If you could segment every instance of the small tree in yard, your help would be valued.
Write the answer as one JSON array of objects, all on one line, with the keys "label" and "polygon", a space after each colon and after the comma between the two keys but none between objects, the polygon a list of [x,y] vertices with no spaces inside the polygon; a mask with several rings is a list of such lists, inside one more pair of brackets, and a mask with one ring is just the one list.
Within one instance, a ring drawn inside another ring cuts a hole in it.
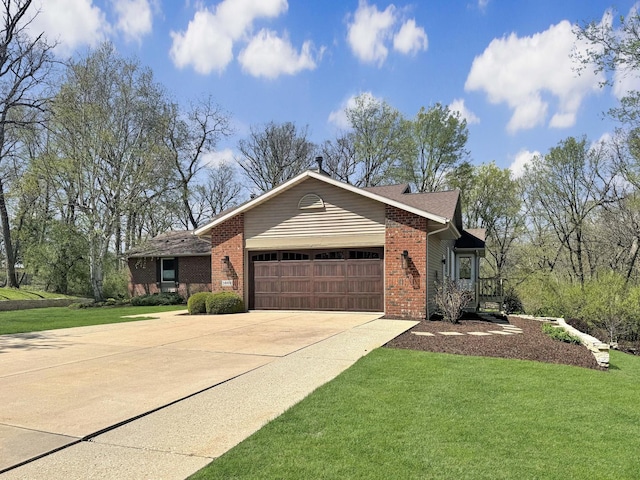
[{"label": "small tree in yard", "polygon": [[447,278],[437,284],[435,294],[434,301],[439,311],[443,315],[443,319],[451,323],[457,323],[461,317],[465,306],[473,300],[473,293],[461,287],[453,280]]}]

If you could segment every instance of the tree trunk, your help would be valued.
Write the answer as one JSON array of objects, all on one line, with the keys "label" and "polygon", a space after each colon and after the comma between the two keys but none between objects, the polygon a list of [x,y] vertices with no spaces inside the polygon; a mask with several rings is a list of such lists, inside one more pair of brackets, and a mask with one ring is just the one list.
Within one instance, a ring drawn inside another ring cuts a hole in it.
[{"label": "tree trunk", "polygon": [[5,256],[7,279],[7,286],[14,288],[19,288],[15,271],[15,252],[13,248],[13,243],[11,237],[11,232],[8,213],[5,200],[4,187],[2,179],[0,179],[0,222],[2,225],[2,234],[4,239],[5,249]]}]

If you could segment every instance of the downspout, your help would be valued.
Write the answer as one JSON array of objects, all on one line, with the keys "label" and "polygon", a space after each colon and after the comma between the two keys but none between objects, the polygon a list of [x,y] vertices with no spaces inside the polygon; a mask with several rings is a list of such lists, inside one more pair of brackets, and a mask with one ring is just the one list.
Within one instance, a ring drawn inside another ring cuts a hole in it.
[{"label": "downspout", "polygon": [[[429,264],[429,237],[434,234],[440,233],[444,231],[449,229],[450,222],[447,225],[441,229],[435,230],[431,232],[427,232],[427,248],[426,246],[427,269],[426,276],[427,274],[426,291],[426,317],[427,321],[430,317],[429,304],[429,284],[428,277],[429,273],[428,270],[431,266]],[[448,218],[446,222],[449,222]]]}]

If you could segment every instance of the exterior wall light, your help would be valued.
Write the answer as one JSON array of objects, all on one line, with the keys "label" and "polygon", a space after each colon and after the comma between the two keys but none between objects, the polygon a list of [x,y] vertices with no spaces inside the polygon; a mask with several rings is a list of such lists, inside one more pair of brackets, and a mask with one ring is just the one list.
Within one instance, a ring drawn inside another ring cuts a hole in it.
[{"label": "exterior wall light", "polygon": [[401,262],[403,270],[407,271],[409,267],[410,259],[409,254],[407,250],[404,250],[401,255]]}]

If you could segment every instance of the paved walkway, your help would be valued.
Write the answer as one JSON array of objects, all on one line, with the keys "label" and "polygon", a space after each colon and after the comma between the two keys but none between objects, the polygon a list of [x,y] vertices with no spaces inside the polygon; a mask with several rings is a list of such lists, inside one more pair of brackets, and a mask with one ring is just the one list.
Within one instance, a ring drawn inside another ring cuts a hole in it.
[{"label": "paved walkway", "polygon": [[2,469],[43,453],[43,457],[5,472],[1,478],[58,479],[182,479],[201,468],[353,364],[357,359],[411,327],[417,322],[378,320],[377,315],[363,314],[292,312],[256,312],[215,318],[164,315],[162,319],[96,327],[86,327],[19,336],[0,336],[0,352],[11,352],[7,357],[0,355],[0,389],[3,393],[3,403],[0,407],[0,445]]}]

